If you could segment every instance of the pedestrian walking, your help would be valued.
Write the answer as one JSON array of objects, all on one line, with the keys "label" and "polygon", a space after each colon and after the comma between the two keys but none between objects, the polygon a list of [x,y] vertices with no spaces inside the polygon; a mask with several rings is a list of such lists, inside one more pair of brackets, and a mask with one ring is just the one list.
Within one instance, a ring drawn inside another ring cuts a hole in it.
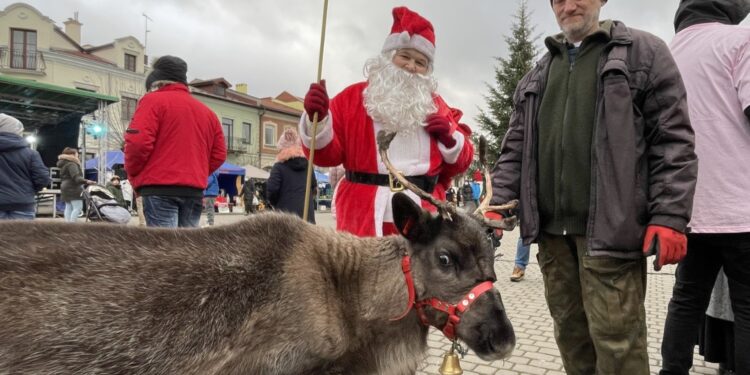
[{"label": "pedestrian walking", "polygon": [[0,220],[33,220],[36,215],[36,193],[49,185],[51,181],[49,171],[42,161],[41,157],[37,151],[31,149],[28,143],[23,137],[23,124],[15,118],[0,112]]},{"label": "pedestrian walking", "polygon": [[78,150],[70,147],[66,147],[58,158],[57,166],[60,170],[61,186],[60,184],[61,198],[65,204],[64,218],[66,222],[75,223],[82,212],[83,206],[83,200],[82,196],[83,190],[83,185],[92,185],[97,182],[89,180],[84,178],[80,160]]},{"label": "pedestrian walking", "polygon": [[510,281],[516,282],[520,281],[524,278],[525,274],[525,270],[528,265],[530,256],[530,244],[524,244],[522,237],[519,236],[517,243],[516,254],[514,262],[514,267],[510,277]]},{"label": "pedestrian walking", "polygon": [[256,195],[255,181],[251,178],[247,178],[240,191],[239,197],[242,198],[243,203],[244,207],[244,213],[246,216],[257,211],[258,199]]},{"label": "pedestrian walking", "polygon": [[203,194],[203,212],[205,213],[207,226],[213,226],[215,223],[215,207],[216,199],[220,191],[218,179],[219,174],[218,171],[215,171],[209,175],[207,181],[207,186]]},{"label": "pedestrian walking", "polygon": [[546,38],[547,51],[536,66],[519,82],[514,95],[514,110],[492,175],[493,205],[520,199],[520,232],[525,244],[539,242],[538,259],[544,282],[546,298],[555,327],[555,336],[565,370],[569,374],[649,375],[645,310],[646,266],[643,249],[657,249],[656,267],[679,262],[686,252],[685,230],[690,217],[697,173],[697,161],[682,79],[666,44],[653,35],[628,27],[619,21],[599,20],[599,13],[606,0],[550,0],[551,5],[562,33]]}]

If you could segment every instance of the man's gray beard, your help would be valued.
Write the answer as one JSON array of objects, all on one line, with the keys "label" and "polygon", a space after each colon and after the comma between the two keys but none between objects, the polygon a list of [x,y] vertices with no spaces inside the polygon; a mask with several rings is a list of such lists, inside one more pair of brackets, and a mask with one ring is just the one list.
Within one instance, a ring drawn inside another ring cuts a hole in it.
[{"label": "man's gray beard", "polygon": [[433,100],[433,95],[438,85],[431,75],[423,75],[410,73],[392,64],[392,53],[386,53],[369,60],[365,63],[365,74],[368,80],[368,85],[364,92],[364,102],[367,112],[373,120],[381,124],[383,129],[389,132],[411,133],[423,125],[427,115],[435,113],[437,108]]}]

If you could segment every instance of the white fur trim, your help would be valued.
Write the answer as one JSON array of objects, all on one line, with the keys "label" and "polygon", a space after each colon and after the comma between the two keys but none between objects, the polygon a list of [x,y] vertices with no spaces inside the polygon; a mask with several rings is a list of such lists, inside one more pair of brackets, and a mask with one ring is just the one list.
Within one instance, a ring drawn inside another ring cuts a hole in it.
[{"label": "white fur trim", "polygon": [[[319,150],[331,143],[334,137],[333,127],[331,114],[330,111],[324,119],[318,121],[317,135],[315,143],[315,149]],[[302,143],[305,147],[309,148],[312,137],[310,136],[312,125],[312,121],[309,120],[307,113],[303,113],[299,123],[298,130]]]},{"label": "white fur trim", "polygon": [[[408,134],[398,133],[393,140],[389,148],[388,153],[389,157],[395,168],[407,176],[416,176],[425,174],[430,170],[431,154],[431,139],[428,133],[422,129],[416,129]],[[388,171],[381,159],[379,153],[377,153],[378,173],[387,175]],[[382,124],[373,120],[374,142],[376,142],[378,132],[382,129]],[[377,150],[377,143],[372,146]]]},{"label": "white fur trim", "polygon": [[463,146],[465,142],[465,137],[462,133],[458,131],[454,131],[452,135],[453,139],[457,141],[453,148],[448,148],[440,142],[438,142],[438,148],[442,155],[445,162],[449,164],[454,164],[457,160],[462,150]]},{"label": "white fur trim", "polygon": [[419,34],[409,35],[408,31],[402,31],[404,32],[390,34],[386,39],[382,51],[383,52],[405,48],[412,48],[426,55],[432,63],[434,61],[435,47],[431,42]]}]

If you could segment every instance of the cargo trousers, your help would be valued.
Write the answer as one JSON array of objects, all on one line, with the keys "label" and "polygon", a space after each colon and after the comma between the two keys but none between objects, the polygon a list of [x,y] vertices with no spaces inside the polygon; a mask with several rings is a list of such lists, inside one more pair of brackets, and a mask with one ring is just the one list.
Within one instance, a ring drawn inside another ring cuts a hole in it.
[{"label": "cargo trousers", "polygon": [[605,256],[588,256],[585,236],[560,236],[543,233],[540,237],[537,257],[544,280],[545,295],[554,324],[554,335],[567,373],[581,375],[593,374],[602,375],[649,375],[645,310],[646,276],[646,258],[624,259]]}]

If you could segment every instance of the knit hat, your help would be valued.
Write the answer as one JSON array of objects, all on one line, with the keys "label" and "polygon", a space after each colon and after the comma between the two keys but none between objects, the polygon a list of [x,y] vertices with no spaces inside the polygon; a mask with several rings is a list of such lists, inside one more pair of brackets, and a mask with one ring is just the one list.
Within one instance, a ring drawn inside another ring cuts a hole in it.
[{"label": "knit hat", "polygon": [[153,83],[162,80],[179,82],[187,85],[187,78],[186,74],[188,67],[185,61],[178,57],[166,55],[159,58],[152,64],[153,71],[148,75],[145,82],[147,91],[150,90]]},{"label": "knit hat", "polygon": [[3,113],[0,113],[0,133],[10,133],[22,136],[24,128],[22,123],[17,119],[11,116],[7,115]]},{"label": "knit hat", "polygon": [[289,128],[283,132],[277,143],[277,147],[280,151],[276,156],[276,160],[283,161],[296,157],[304,157],[304,155],[299,137],[297,131],[291,128]]},{"label": "knit hat", "polygon": [[284,131],[278,141],[277,146],[279,150],[295,146],[299,146],[300,144],[299,138],[296,130],[289,128]]},{"label": "knit hat", "polygon": [[392,12],[394,22],[391,30],[391,34],[387,37],[383,47],[382,52],[386,52],[399,49],[407,48],[411,48],[416,50],[427,56],[431,63],[434,61],[435,48],[435,38],[434,29],[431,23],[420,15],[405,7],[395,7]]}]

